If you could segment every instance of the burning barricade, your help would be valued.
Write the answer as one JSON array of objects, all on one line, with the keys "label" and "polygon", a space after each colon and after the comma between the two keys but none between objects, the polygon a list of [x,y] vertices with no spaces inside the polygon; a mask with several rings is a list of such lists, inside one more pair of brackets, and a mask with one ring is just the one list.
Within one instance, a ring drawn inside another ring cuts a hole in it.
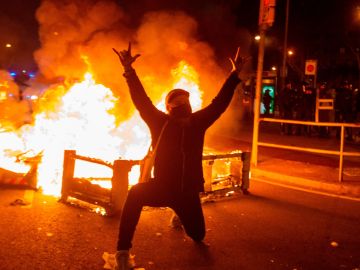
[{"label": "burning barricade", "polygon": [[[128,175],[133,165],[139,164],[139,161],[123,160],[115,160],[113,164],[110,164],[101,160],[82,156],[76,154],[76,151],[72,150],[65,150],[64,156],[61,198],[63,202],[67,201],[68,197],[72,197],[93,204],[103,207],[108,215],[116,214],[120,212],[126,197],[129,186],[129,182]],[[101,179],[97,178],[80,178],[74,177],[75,167],[76,160],[82,160],[88,162],[102,165],[110,168],[113,173],[111,179],[105,178]],[[108,184],[104,187],[103,183]]]},{"label": "burning barricade", "polygon": [[[86,157],[79,155],[73,150],[65,150],[64,156],[61,198],[61,200],[66,203],[69,197],[92,204],[99,206],[105,209],[107,215],[111,216],[120,213],[122,208],[130,186],[129,181],[129,174],[134,166],[139,166],[140,160],[115,160],[113,165],[98,159]],[[213,154],[203,155],[203,163],[205,182],[205,191],[204,195],[214,192],[222,192],[227,195],[237,189],[245,191],[249,188],[250,170],[250,153],[238,151],[237,152],[226,154]],[[108,167],[112,170],[112,177],[99,179],[91,177],[87,178],[79,178],[74,176],[76,160],[82,160],[90,163],[97,164]],[[220,174],[217,170],[221,170]]]},{"label": "burning barricade", "polygon": [[14,171],[10,169],[2,168],[0,166],[0,185],[8,187],[17,187],[35,189],[37,188],[37,173],[38,165],[41,160],[41,153],[37,155],[33,156],[27,156],[27,153],[21,153],[16,155],[16,162],[22,164],[24,168],[29,168],[27,171],[21,172]]},{"label": "burning barricade", "polygon": [[[34,123],[22,126],[18,130],[0,133],[0,156],[1,180],[13,183],[23,183],[35,188],[40,188],[45,195],[61,196],[64,202],[70,197],[96,204],[106,209],[108,213],[118,212],[121,208],[129,186],[136,183],[140,173],[132,168],[138,166],[139,158],[144,156],[150,143],[150,135],[137,113],[128,119],[121,122],[115,116],[116,100],[111,90],[102,85],[95,82],[90,73],[86,73],[83,81],[75,83],[67,88],[63,85],[58,85],[51,88],[39,99],[34,116]],[[238,187],[247,189],[249,176],[249,161],[247,152],[239,152],[228,154],[210,154],[204,155],[204,170],[206,193],[231,187]],[[176,81],[169,88],[179,87],[188,89],[194,98],[191,102],[196,110],[202,107],[201,93],[198,87],[196,72],[186,63],[182,61],[174,72]],[[75,160],[79,160],[105,167],[108,171],[102,176],[103,169],[75,166]],[[158,107],[164,109],[164,102],[159,102]],[[106,187],[100,186],[106,182],[111,183]],[[226,171],[220,173],[220,167]],[[86,158],[90,156],[98,158]]]}]

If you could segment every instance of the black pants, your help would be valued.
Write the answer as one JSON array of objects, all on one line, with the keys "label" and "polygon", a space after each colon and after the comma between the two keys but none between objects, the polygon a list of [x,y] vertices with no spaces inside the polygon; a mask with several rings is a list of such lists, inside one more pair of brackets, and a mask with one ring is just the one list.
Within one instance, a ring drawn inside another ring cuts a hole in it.
[{"label": "black pants", "polygon": [[143,206],[162,207],[169,207],[173,209],[180,219],[188,236],[189,236],[195,241],[202,241],[205,236],[205,223],[199,195],[197,192],[186,193],[184,192],[169,191],[154,181],[144,183],[140,183],[132,187],[129,192],[121,215],[118,239],[117,250],[126,250],[132,248],[132,240]]}]

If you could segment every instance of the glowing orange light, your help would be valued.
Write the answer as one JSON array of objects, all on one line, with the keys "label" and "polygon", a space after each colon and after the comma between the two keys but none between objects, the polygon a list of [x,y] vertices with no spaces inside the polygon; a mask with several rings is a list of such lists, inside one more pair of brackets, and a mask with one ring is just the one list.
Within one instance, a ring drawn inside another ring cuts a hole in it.
[{"label": "glowing orange light", "polygon": [[[29,165],[19,163],[16,159],[16,154],[30,151],[35,155],[41,153],[42,158],[38,166],[38,187],[42,187],[43,193],[52,195],[59,196],[61,189],[64,149],[75,150],[80,155],[97,158],[111,163],[118,158],[137,160],[144,157],[150,144],[150,135],[147,127],[136,111],[130,119],[117,125],[116,118],[113,113],[116,100],[111,90],[102,85],[95,82],[90,73],[85,73],[83,81],[73,84],[67,91],[62,85],[55,89],[49,89],[49,92],[62,93],[59,103],[53,105],[52,111],[40,112],[34,116],[35,120],[33,124],[24,126],[15,132],[6,132],[0,133],[0,167],[19,172],[25,173],[30,169]],[[181,61],[175,69],[171,71],[173,82],[170,87],[187,89],[190,93],[190,101],[195,111],[202,107],[202,93],[198,87],[199,77],[195,69],[184,61]],[[104,166],[96,166],[89,162],[76,161],[74,177],[111,179],[113,170]],[[129,174],[129,184],[135,184],[139,176],[139,166],[134,166]],[[167,93],[163,93],[162,100],[156,105],[160,109],[165,111],[164,98]],[[111,182],[101,181],[104,187],[111,188]]]}]

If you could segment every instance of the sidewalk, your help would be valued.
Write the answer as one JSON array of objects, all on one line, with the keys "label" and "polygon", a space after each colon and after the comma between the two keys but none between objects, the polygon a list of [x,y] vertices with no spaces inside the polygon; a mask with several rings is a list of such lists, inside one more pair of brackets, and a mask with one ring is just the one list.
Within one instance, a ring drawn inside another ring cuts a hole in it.
[{"label": "sidewalk", "polygon": [[252,168],[252,179],[259,180],[259,179],[276,183],[298,187],[328,193],[335,195],[360,198],[360,168],[349,168],[344,171],[344,180],[341,182],[338,181],[338,168],[312,164],[309,162],[302,162],[266,157],[259,161],[258,166]]},{"label": "sidewalk", "polygon": [[[343,181],[339,183],[339,157],[335,155],[329,155],[258,146],[258,155],[257,166],[252,166],[251,173],[252,179],[261,181],[265,181],[323,192],[341,196],[360,198],[360,157],[344,157],[343,170]],[[260,127],[259,136],[259,141],[278,144],[304,147],[331,150],[339,150],[340,141],[334,136],[327,138],[320,138],[316,136],[309,137],[304,135],[296,136],[281,135],[278,128],[273,125],[264,125]],[[245,129],[240,131],[238,135],[228,136],[210,141],[216,142],[214,148],[229,151],[237,149],[251,151],[252,137],[252,133],[251,129]],[[344,151],[360,153],[360,143],[350,143],[346,142]]]}]

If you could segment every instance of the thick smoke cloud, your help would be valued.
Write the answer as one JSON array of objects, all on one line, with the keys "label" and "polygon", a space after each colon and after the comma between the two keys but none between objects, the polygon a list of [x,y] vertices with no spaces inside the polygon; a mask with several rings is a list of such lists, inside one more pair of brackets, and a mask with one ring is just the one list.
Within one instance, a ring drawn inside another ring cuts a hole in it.
[{"label": "thick smoke cloud", "polygon": [[[60,76],[69,77],[80,77],[89,67],[86,66],[86,48],[92,49],[91,42],[99,35],[104,34],[117,28],[118,24],[122,17],[122,13],[119,7],[114,3],[107,1],[64,1],[52,1],[44,0],[41,5],[36,14],[40,25],[39,33],[41,44],[41,48],[35,52],[35,58],[41,71],[46,77],[51,78]],[[104,37],[102,53],[104,54],[108,40]],[[94,50],[100,48],[96,47]]]},{"label": "thick smoke cloud", "polygon": [[[221,16],[213,16],[213,22],[203,14],[214,13],[213,5],[204,5],[208,9],[204,11],[200,9],[196,12],[199,17],[191,16],[185,5],[181,10],[170,6],[165,10],[156,7],[152,9],[149,1],[137,1],[137,4],[124,1],[124,6],[110,0],[100,1],[89,0],[67,1],[43,0],[36,14],[39,25],[39,34],[41,47],[34,55],[41,73],[50,80],[61,77],[66,83],[82,79],[85,71],[92,71],[96,81],[112,89],[119,98],[119,105],[117,114],[120,120],[129,117],[134,111],[122,73],[122,68],[111,48],[125,49],[130,40],[133,44],[133,52],[142,54],[134,65],[148,93],[153,100],[158,100],[169,88],[169,82],[172,70],[183,60],[195,68],[199,75],[200,87],[204,92],[204,102],[205,106],[211,100],[219,89],[230,69],[230,65],[225,56],[220,62],[218,56],[224,52],[215,47],[211,46],[211,40],[204,41],[204,24],[208,23],[210,27],[217,23],[213,39],[220,38],[218,45],[230,40],[229,32],[234,30],[231,41],[229,46],[224,45],[228,57],[236,51],[235,42],[242,46],[242,52],[246,54],[249,36],[247,32],[228,26],[221,29]],[[227,15],[227,9],[222,9],[222,15]],[[217,38],[215,32],[222,34]],[[139,5],[138,9],[134,9],[134,5]]]}]

